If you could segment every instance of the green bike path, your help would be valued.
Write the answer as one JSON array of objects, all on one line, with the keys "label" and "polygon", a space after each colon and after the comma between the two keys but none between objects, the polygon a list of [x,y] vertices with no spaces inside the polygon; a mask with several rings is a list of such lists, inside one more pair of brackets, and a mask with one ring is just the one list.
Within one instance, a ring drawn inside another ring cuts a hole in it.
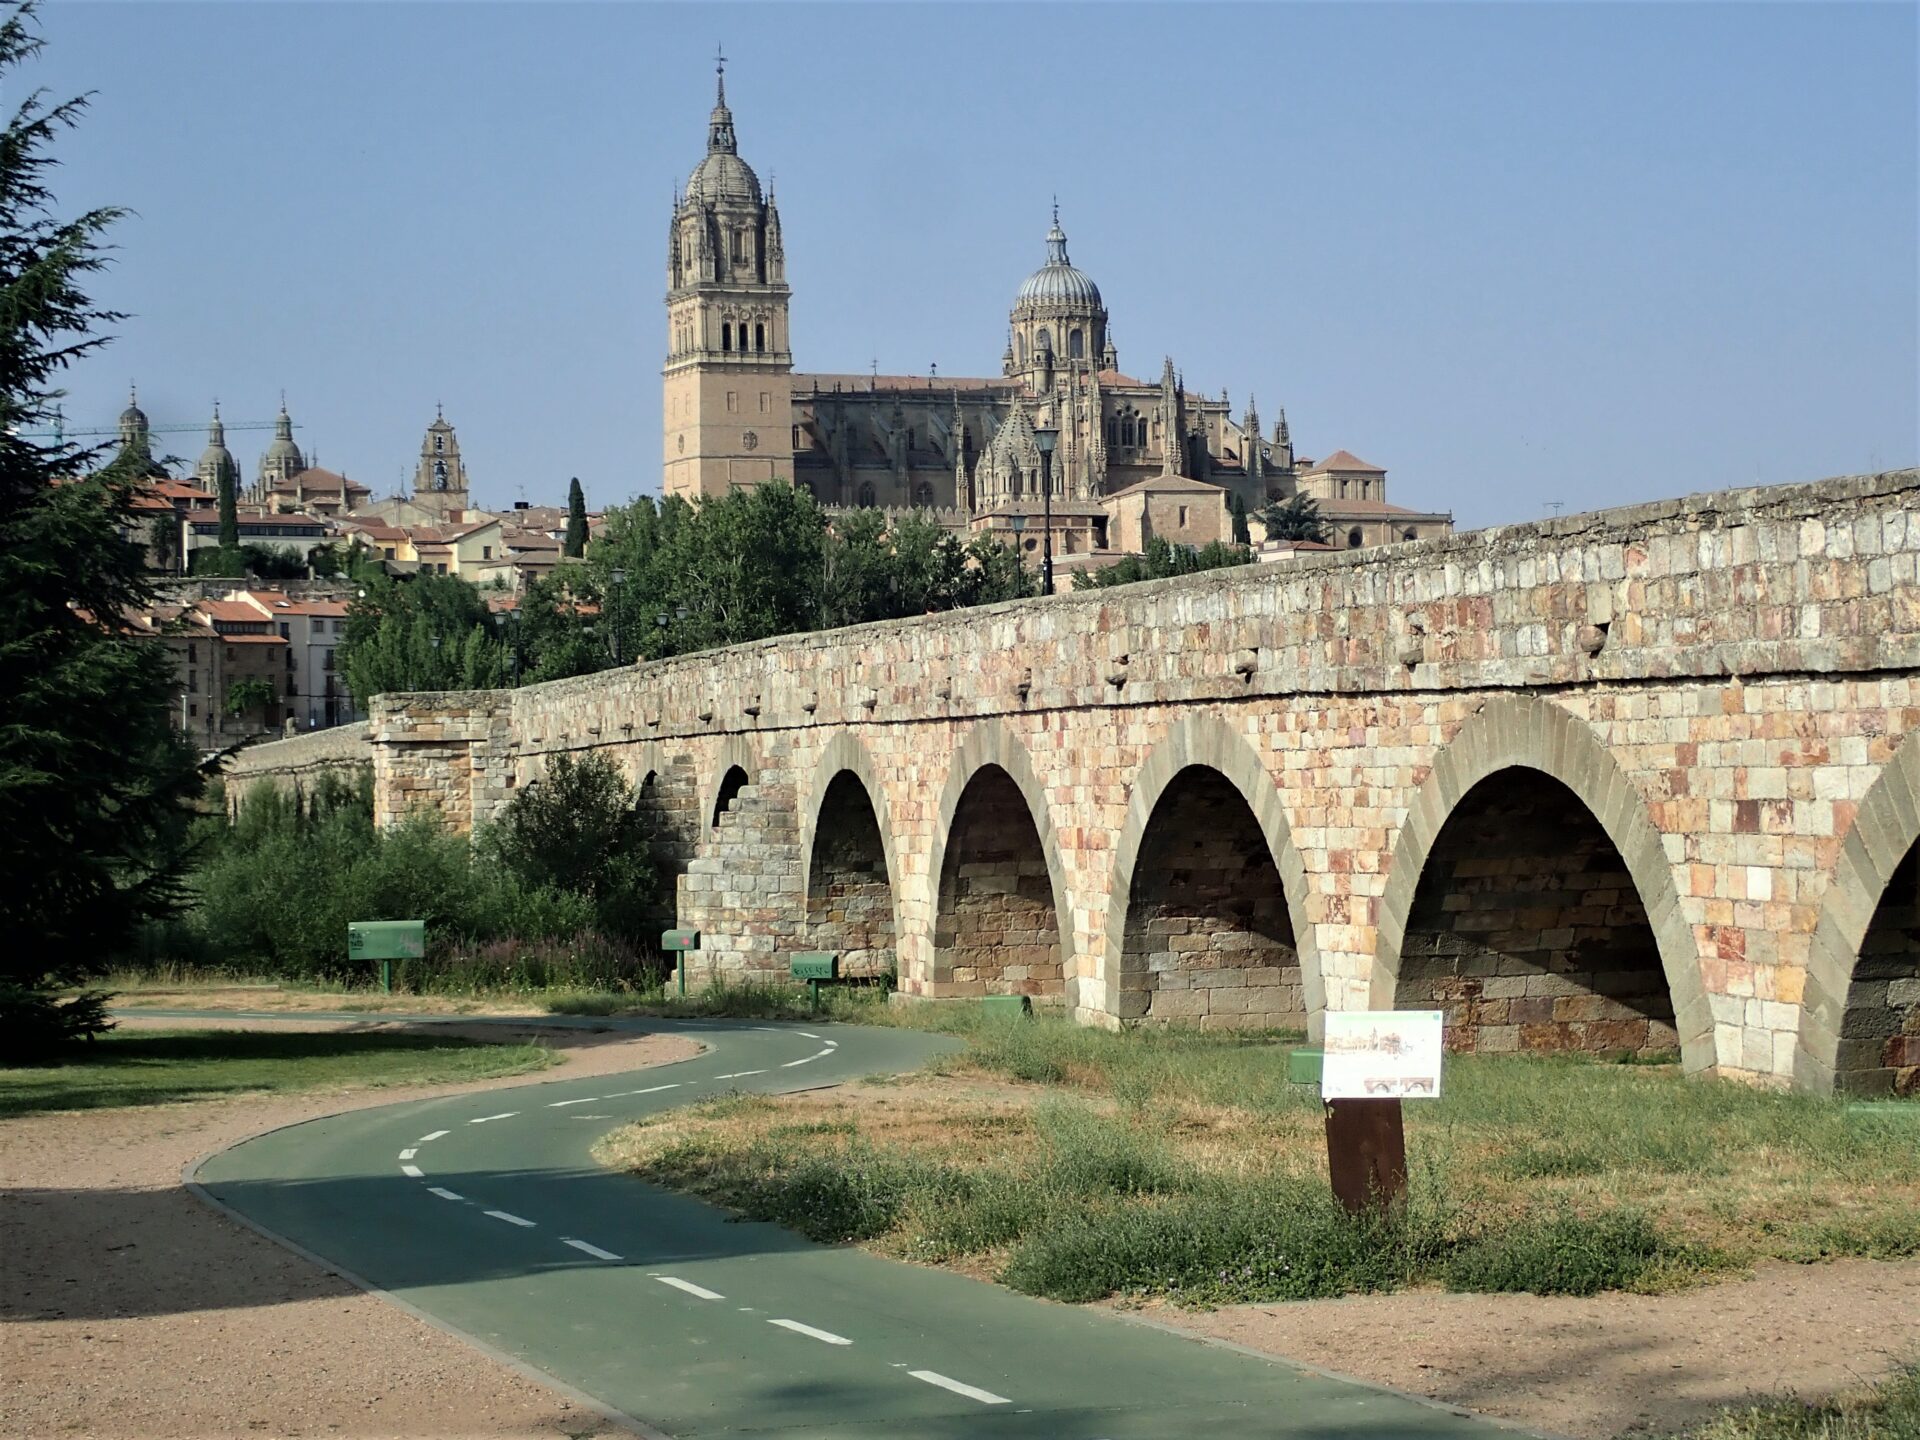
[{"label": "green bike path", "polygon": [[1177,1437],[1447,1437],[1514,1433],[1420,1401],[1172,1334],[1107,1313],[1035,1300],[963,1277],[806,1242],[773,1226],[732,1220],[718,1210],[597,1167],[589,1150],[608,1129],[652,1112],[740,1090],[777,1093],[917,1067],[949,1040],[872,1027],[660,1022],[634,1027],[694,1034],[710,1047],[698,1058],[618,1076],[541,1083],[354,1112],[275,1131],[205,1160],[192,1178],[219,1204],[449,1328],[560,1381],[656,1434],[957,1440],[961,1437],[1049,1437],[1056,1440],[1173,1440]]}]

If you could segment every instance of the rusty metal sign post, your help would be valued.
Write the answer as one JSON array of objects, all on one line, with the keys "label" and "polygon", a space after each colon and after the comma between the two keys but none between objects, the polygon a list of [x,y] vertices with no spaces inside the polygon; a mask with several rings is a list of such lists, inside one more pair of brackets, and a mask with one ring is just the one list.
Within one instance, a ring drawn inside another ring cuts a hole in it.
[{"label": "rusty metal sign post", "polygon": [[1330,1181],[1335,1196],[1349,1213],[1391,1212],[1404,1201],[1407,1177],[1402,1101],[1405,1097],[1438,1098],[1443,1050],[1443,1013],[1438,1011],[1329,1011],[1327,1015],[1320,1081],[1325,1106]]}]

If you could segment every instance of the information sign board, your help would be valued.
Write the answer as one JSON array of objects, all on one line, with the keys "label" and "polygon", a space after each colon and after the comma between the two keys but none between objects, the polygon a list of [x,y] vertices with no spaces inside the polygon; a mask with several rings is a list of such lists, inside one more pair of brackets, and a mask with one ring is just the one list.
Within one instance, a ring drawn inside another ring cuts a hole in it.
[{"label": "information sign board", "polygon": [[838,952],[800,952],[792,955],[790,961],[790,973],[795,979],[814,980],[836,980],[839,957]]},{"label": "information sign board", "polygon": [[1424,1098],[1439,1096],[1443,1050],[1443,1011],[1327,1011],[1325,1017],[1321,1094],[1326,1100]]}]

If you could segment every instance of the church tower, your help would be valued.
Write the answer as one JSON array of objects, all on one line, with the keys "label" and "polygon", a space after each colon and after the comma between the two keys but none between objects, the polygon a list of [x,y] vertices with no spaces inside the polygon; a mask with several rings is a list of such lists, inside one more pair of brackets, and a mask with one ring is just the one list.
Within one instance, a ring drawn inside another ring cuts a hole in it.
[{"label": "church tower", "polygon": [[718,66],[717,101],[710,115],[706,154],[675,203],[668,244],[668,356],[664,369],[664,494],[693,498],[793,477],[791,355],[788,329],[789,296],[778,212],[770,194],[764,198],[755,171],[738,156],[732,115],[725,100],[723,58]]},{"label": "church tower", "polygon": [[413,503],[436,512],[444,520],[460,520],[469,505],[469,485],[454,429],[436,404],[436,419],[427,427],[413,481]]}]

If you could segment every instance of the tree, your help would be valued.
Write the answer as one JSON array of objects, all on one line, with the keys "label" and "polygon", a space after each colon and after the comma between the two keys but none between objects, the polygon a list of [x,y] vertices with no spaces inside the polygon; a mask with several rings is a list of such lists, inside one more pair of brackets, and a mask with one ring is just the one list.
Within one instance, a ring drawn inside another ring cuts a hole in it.
[{"label": "tree", "polygon": [[576,558],[581,557],[584,553],[588,538],[588,528],[584,494],[578,477],[570,479],[568,502],[568,517],[563,550],[564,556]]},{"label": "tree", "polygon": [[240,533],[238,523],[234,468],[231,464],[221,465],[218,483],[218,541],[221,548],[227,550],[237,549],[240,545]]},{"label": "tree", "polygon": [[658,915],[660,899],[648,825],[637,808],[637,798],[619,770],[604,757],[590,751],[577,759],[563,753],[556,756],[544,775],[516,793],[483,843],[520,882],[531,889],[549,888],[582,895],[593,902],[601,930],[631,940],[641,938]]},{"label": "tree", "polygon": [[497,688],[509,682],[508,652],[502,638],[494,632],[488,607],[476,587],[457,577],[430,575],[396,578],[381,574],[367,576],[366,593],[348,608],[347,633],[337,657],[350,691],[363,704],[380,693],[428,690]]},{"label": "tree", "polygon": [[[0,735],[0,924],[0,1050],[11,1062],[55,1054],[66,1040],[107,1028],[98,992],[61,1002],[58,991],[101,971],[142,923],[177,906],[190,800],[201,788],[198,760],[168,724],[176,690],[166,648],[135,636],[119,618],[151,600],[133,497],[139,467],[124,457],[88,476],[95,454],[32,436],[53,426],[59,373],[106,342],[100,331],[121,317],[94,304],[80,287],[104,265],[103,235],[121,212],[99,208],[66,220],[55,215],[48,180],[55,136],[79,122],[85,100],[51,104],[31,92],[0,132],[0,695],[6,696]],[[0,23],[0,76],[10,82],[41,47],[31,4],[21,4]]]},{"label": "tree", "polygon": [[1314,497],[1303,491],[1298,491],[1284,503],[1274,501],[1259,513],[1268,540],[1325,543],[1328,531],[1327,525],[1320,515]]},{"label": "tree", "polygon": [[229,687],[225,708],[228,715],[242,717],[257,711],[264,726],[266,709],[274,701],[276,693],[271,682],[261,677],[246,677],[233,682]]},{"label": "tree", "polygon": [[1158,535],[1148,539],[1142,556],[1129,556],[1115,564],[1098,570],[1078,572],[1075,576],[1075,588],[1103,588],[1145,580],[1166,578],[1252,563],[1253,557],[1247,548],[1214,542],[1202,547],[1172,544]]},{"label": "tree", "polygon": [[1250,546],[1252,542],[1248,520],[1248,514],[1244,499],[1236,492],[1231,500],[1232,540],[1235,545]]}]

